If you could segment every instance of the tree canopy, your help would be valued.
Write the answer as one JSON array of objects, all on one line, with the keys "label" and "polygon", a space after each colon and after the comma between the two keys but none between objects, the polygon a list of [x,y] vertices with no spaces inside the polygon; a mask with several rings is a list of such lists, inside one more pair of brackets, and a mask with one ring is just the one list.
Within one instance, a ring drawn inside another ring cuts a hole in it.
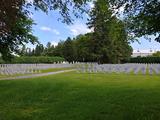
[{"label": "tree canopy", "polygon": [[126,31],[124,23],[115,16],[114,16],[112,12],[109,8],[109,3],[105,0],[100,0],[102,1],[97,1],[95,2],[95,6],[91,12],[90,14],[90,18],[88,24],[88,25],[90,28],[94,28],[93,36],[92,38],[94,42],[94,48],[93,50],[97,57],[97,61],[98,61],[101,63],[117,63],[125,59],[130,56],[132,52],[132,48],[129,46],[129,42],[127,36],[128,35]]},{"label": "tree canopy", "polygon": [[124,8],[124,14],[125,20],[126,20],[128,24],[127,29],[128,27],[128,32],[134,36],[135,37],[139,37],[143,36],[154,35],[156,36],[155,40],[158,42],[160,42],[160,1],[158,0],[108,0],[112,6],[112,9]]},{"label": "tree canopy", "polygon": [[25,15],[21,14],[21,18],[17,19],[16,24],[9,26],[11,27],[4,32],[0,32],[0,53],[2,54],[2,58],[6,60],[8,60],[12,57],[12,53],[18,53],[20,45],[22,45],[22,47],[25,43],[29,43],[29,42],[33,44],[37,42],[37,36],[36,38],[33,34],[32,36],[32,29],[33,21],[27,17]]},{"label": "tree canopy", "polygon": [[[132,53],[132,49],[129,44],[128,37],[128,35],[126,31],[124,22],[120,20],[115,16],[114,17],[112,12],[109,8],[109,3],[104,0],[100,0],[102,1],[96,1],[95,3],[95,7],[91,10],[90,14],[90,18],[88,21],[88,25],[89,27],[94,29],[93,33],[88,33],[84,35],[79,35],[72,39],[68,38],[64,41],[60,41],[57,46],[52,47],[51,43],[48,43],[46,48],[45,48],[41,51],[38,46],[36,48],[33,53],[36,53],[36,51],[40,51],[38,52],[41,53],[36,55],[57,56],[64,57],[68,62],[72,62],[76,61],[83,62],[89,62],[110,63],[120,63],[130,58],[130,57]],[[32,54],[35,55],[37,54]]]},{"label": "tree canopy", "polygon": [[[57,56],[63,56],[65,51],[63,53],[64,44],[67,45],[69,44],[73,46],[74,53],[75,55],[73,59],[81,61],[89,61],[110,62],[116,63],[130,56],[132,50],[129,44],[128,37],[128,33],[134,37],[139,37],[147,35],[156,35],[155,41],[160,42],[160,0],[98,0],[94,1],[95,7],[91,10],[90,14],[90,18],[88,24],[89,27],[94,29],[94,32],[86,35],[78,36],[72,41],[68,42],[60,42],[57,47],[51,46],[45,54],[52,55],[53,52]],[[68,24],[72,23],[71,13],[77,17],[81,17],[81,14],[88,11],[87,2],[92,1],[90,0],[37,0],[33,0],[33,2],[27,2],[30,0],[1,0],[0,5],[0,52],[3,58],[7,60],[10,57],[12,53],[18,53],[20,47],[28,43],[38,43],[38,39],[32,34],[32,26],[35,22],[29,17],[30,13],[29,9],[32,5],[36,10],[41,10],[46,13],[50,10],[57,10],[61,16],[58,20]],[[123,6],[124,10],[123,15],[124,19],[120,20],[115,16],[113,12]],[[77,49],[75,49],[75,45],[77,45]],[[36,51],[31,51],[34,53]]]},{"label": "tree canopy", "polygon": [[70,15],[71,11],[76,17],[80,17],[81,13],[85,12],[86,9],[84,9],[86,1],[88,0],[73,0],[75,1],[69,0],[60,0],[56,1],[50,0],[33,0],[33,3],[29,2],[27,1],[29,0],[1,0],[0,5],[0,49],[1,47],[0,52],[1,53],[3,58],[7,60],[11,55],[11,53],[17,53],[18,49],[22,45],[29,42],[34,43],[38,42],[36,37],[32,35],[32,30],[33,20],[29,17],[30,13],[29,8],[33,5],[37,11],[39,9],[47,13],[50,10],[58,10],[60,15],[63,17],[59,19],[63,22],[69,24],[73,21]]}]

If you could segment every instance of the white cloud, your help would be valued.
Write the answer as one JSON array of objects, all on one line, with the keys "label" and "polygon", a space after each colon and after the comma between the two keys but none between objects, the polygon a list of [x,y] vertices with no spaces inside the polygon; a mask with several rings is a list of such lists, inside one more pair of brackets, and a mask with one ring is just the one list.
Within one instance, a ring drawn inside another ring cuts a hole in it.
[{"label": "white cloud", "polygon": [[51,31],[57,35],[59,35],[61,33],[55,29],[51,29],[53,30]]},{"label": "white cloud", "polygon": [[54,41],[52,41],[51,44],[55,46],[59,45],[58,44],[58,42]]},{"label": "white cloud", "polygon": [[90,8],[94,8],[94,3],[93,2],[89,2],[88,4]]},{"label": "white cloud", "polygon": [[41,29],[40,30],[53,33],[57,35],[60,35],[60,32],[57,30],[49,27],[43,26],[39,28]]},{"label": "white cloud", "polygon": [[79,22],[77,22],[74,24],[68,27],[68,28],[71,32],[72,35],[76,36],[80,34],[83,34],[88,33],[93,31],[87,27],[86,24],[84,24],[78,21]]},{"label": "white cloud", "polygon": [[51,28],[44,26],[40,28],[41,30],[45,31],[49,31],[50,33],[51,29]]},{"label": "white cloud", "polygon": [[33,3],[33,0],[24,0],[28,3]]}]

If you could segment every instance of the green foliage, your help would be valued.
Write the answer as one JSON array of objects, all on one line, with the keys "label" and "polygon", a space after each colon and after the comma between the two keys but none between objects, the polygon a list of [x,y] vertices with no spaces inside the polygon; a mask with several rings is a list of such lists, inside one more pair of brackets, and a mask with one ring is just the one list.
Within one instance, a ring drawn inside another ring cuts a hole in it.
[{"label": "green foliage", "polygon": [[3,59],[0,57],[0,64],[1,64],[5,63]]},{"label": "green foliage", "polygon": [[129,63],[160,63],[160,56],[155,57],[149,56],[147,57],[140,57],[130,58]]},{"label": "green foliage", "polygon": [[64,42],[62,50],[64,50],[62,52],[63,56],[69,63],[74,61],[74,49],[73,40],[72,42],[71,38],[66,38],[68,39]]},{"label": "green foliage", "polygon": [[46,46],[46,48],[44,48],[44,50],[42,54],[46,56],[53,56],[53,55],[55,51],[54,50],[54,45],[52,45],[49,41]]},{"label": "green foliage", "polygon": [[54,1],[52,0],[33,0],[33,4],[35,8],[35,9],[39,9],[47,13],[50,10],[55,10],[59,11],[59,13],[61,16],[62,17],[57,20],[63,21],[61,22],[69,24],[72,23],[73,20],[71,16],[71,12],[75,17],[79,18],[82,17],[82,14],[87,12],[88,10],[87,6],[87,2],[92,1],[90,0],[63,0]]},{"label": "green foliage", "polygon": [[51,45],[51,42],[48,42],[46,46],[47,49],[50,49],[51,47],[55,47]]},{"label": "green foliage", "polygon": [[20,57],[14,57],[10,62],[4,61],[1,59],[0,58],[0,63],[14,63],[12,64],[20,63],[18,64],[29,63],[27,64],[32,63],[56,63],[54,62],[59,63],[65,61],[65,59],[61,57],[54,57],[40,56],[36,57],[38,56],[26,57],[28,56],[24,56]]},{"label": "green foliage", "polygon": [[[11,54],[14,53],[18,53],[18,49],[22,46],[27,43],[33,43],[37,42],[37,38],[33,35],[32,34],[32,29],[33,21],[29,16],[29,14],[33,14],[29,11],[29,9],[32,5],[36,10],[40,9],[46,13],[50,10],[58,10],[60,15],[63,16],[59,19],[63,22],[68,24],[72,23],[71,14],[72,13],[77,17],[81,17],[81,13],[87,12],[86,11],[87,7],[85,7],[88,0],[73,0],[75,1],[69,0],[60,0],[56,1],[50,0],[33,0],[33,3],[28,3],[28,1],[26,0],[1,0],[0,5],[0,27],[1,25],[0,29],[0,53],[2,54],[2,58],[9,61],[12,56]],[[36,55],[39,54],[40,53],[36,53]]]},{"label": "green foliage", "polygon": [[96,56],[97,62],[104,63],[119,63],[127,59],[131,56],[132,50],[132,49],[129,45],[128,36],[127,32],[126,32],[124,23],[120,20],[117,19],[116,16],[114,16],[112,12],[109,8],[109,4],[107,1],[103,0],[100,1],[96,1],[95,3],[95,7],[92,10],[90,14],[91,19],[90,17],[88,24],[89,28],[94,28],[94,32],[92,37],[93,43],[94,41],[93,48],[94,46],[93,52]]},{"label": "green foliage", "polygon": [[52,47],[51,51],[52,49],[51,54],[51,55],[56,56],[61,56],[62,58],[63,54],[63,47],[64,41],[60,41],[57,46],[53,49]]},{"label": "green foliage", "polygon": [[2,54],[2,58],[5,60],[10,60],[11,56],[12,58],[12,53],[17,53],[19,52],[19,48],[20,46],[24,46],[24,44],[29,43],[29,42],[33,44],[38,42],[36,37],[32,35],[32,30],[33,20],[32,20],[25,15],[26,14],[21,13],[21,15],[16,22],[16,24],[13,24],[10,29],[6,32],[0,32],[0,53]]},{"label": "green foliage", "polygon": [[160,57],[160,51],[159,51],[155,53],[154,52],[152,56],[156,57]]},{"label": "green foliage", "polygon": [[44,51],[44,47],[43,44],[40,44],[36,46],[34,53],[35,56],[41,56],[42,55]]},{"label": "green foliage", "polygon": [[158,0],[109,0],[111,5],[115,7],[114,8],[124,7],[124,16],[126,19],[127,24],[128,22],[128,32],[132,34],[134,33],[134,37],[139,37],[147,35],[154,35],[156,36],[155,40],[158,42],[160,42],[160,23],[159,25],[160,17],[160,1]]},{"label": "green foliage", "polygon": [[89,34],[81,35],[77,36],[73,41],[74,41],[75,47],[75,56],[76,60],[74,61],[87,62],[92,62],[96,61],[96,57],[94,56],[93,49],[92,44],[93,46],[93,42],[91,38],[92,37],[92,33],[87,33]]}]

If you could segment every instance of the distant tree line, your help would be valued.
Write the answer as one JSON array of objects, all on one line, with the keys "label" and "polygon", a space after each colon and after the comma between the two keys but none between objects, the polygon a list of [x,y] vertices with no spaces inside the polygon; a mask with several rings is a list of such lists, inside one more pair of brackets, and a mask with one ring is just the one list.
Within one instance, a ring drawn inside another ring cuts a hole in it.
[{"label": "distant tree line", "polygon": [[0,58],[0,64],[30,64],[45,63],[49,64],[52,63],[50,64],[57,63],[61,63],[65,61],[65,59],[61,57],[56,57],[42,56],[22,56],[20,57],[15,57],[10,61],[4,61],[4,60]]},{"label": "distant tree line", "polygon": [[49,42],[45,48],[42,44],[38,44],[35,49],[31,50],[30,49],[26,50],[25,49],[26,53],[22,52],[24,48],[22,48],[21,55],[38,56],[58,56],[63,57],[69,62],[88,62],[109,63],[121,63],[127,61],[130,57],[132,53],[132,49],[130,45],[129,44],[128,34],[125,28],[125,26],[124,22],[118,19],[112,12],[109,8],[109,4],[107,4],[105,0],[94,2],[95,6],[91,11],[90,14],[90,19],[89,19],[87,24],[89,28],[93,29],[93,33],[88,33],[84,35],[79,35],[76,37],[72,39],[69,37],[64,41],[60,41],[57,46],[52,46]]},{"label": "distant tree line", "polygon": [[139,56],[130,58],[127,62],[130,63],[160,63],[160,51],[158,51],[156,52],[151,55],[145,56],[143,57]]},{"label": "distant tree line", "polygon": [[73,19],[71,18],[71,14],[78,18],[79,16],[80,18],[82,13],[86,13],[87,9],[87,8],[86,4],[88,0],[39,0],[1,0],[0,3],[0,52],[4,60],[8,60],[12,58],[12,53],[18,53],[18,49],[22,46],[27,43],[35,44],[39,42],[38,41],[37,37],[33,35],[32,30],[32,25],[35,24],[33,20],[30,16],[32,13],[29,8],[33,8],[36,10],[40,10],[44,12],[44,13],[48,13],[50,11],[58,11],[59,16],[58,20],[64,23],[69,24],[73,22]]},{"label": "distant tree line", "polygon": [[[64,41],[60,41],[57,46],[51,45],[51,43],[49,41],[46,46],[46,47],[42,44],[36,46],[35,49],[25,48],[23,47],[20,52],[21,52],[21,56],[48,56],[52,57],[57,56],[64,58],[67,61],[71,63],[76,62],[90,62],[109,63],[119,63],[127,61],[130,57],[131,51],[131,49],[129,45],[127,47],[129,48],[122,48],[120,49],[117,45],[117,50],[114,48],[113,47],[114,51],[112,51],[112,47],[108,52],[106,50],[105,53],[101,52],[94,51],[94,50],[97,46],[97,45],[92,38],[93,33],[89,33],[84,35],[79,35],[76,37],[72,39],[69,37]],[[102,57],[103,54],[111,54],[110,53],[113,52],[112,54],[114,54],[114,56],[112,55],[109,56],[109,60],[107,57]],[[108,46],[104,46],[104,47],[100,49],[105,49],[105,47],[110,47]],[[124,47],[126,47],[125,45]]]},{"label": "distant tree line", "polygon": [[160,63],[160,56],[149,56],[143,57],[137,56],[139,57],[130,58],[128,62],[129,63],[146,63],[144,64],[148,63],[152,63],[152,64],[156,63]]},{"label": "distant tree line", "polygon": [[[99,55],[98,59],[102,58],[101,59],[101,62],[111,61],[109,59],[113,57],[115,52],[110,51],[112,53],[106,55],[105,51],[109,51],[110,48],[104,47],[107,43],[110,47],[114,40],[108,39],[109,34],[114,34],[117,40],[118,36],[114,30],[118,26],[114,26],[114,23],[117,22],[114,15],[119,13],[120,9],[117,13],[117,9],[124,8],[123,17],[123,21],[125,21],[125,26],[127,33],[130,33],[130,39],[135,40],[135,39],[143,36],[154,35],[157,42],[160,42],[160,23],[159,25],[160,17],[160,0],[95,0],[95,6],[90,14],[91,18],[89,24],[95,31],[94,35],[94,39],[98,40],[100,39],[101,45],[97,42],[99,47],[96,47],[94,50],[94,54]],[[32,26],[34,22],[30,16],[31,12],[29,10],[30,7],[34,7],[36,10],[40,10],[46,13],[50,10],[54,11],[58,11],[61,16],[60,20],[65,23],[69,24],[73,22],[72,15],[69,13],[73,13],[77,17],[82,17],[80,13],[88,13],[88,7],[87,3],[92,1],[90,0],[36,0],[32,0],[32,2],[28,2],[28,0],[1,0],[0,5],[0,54],[4,60],[9,60],[13,53],[19,53],[18,48],[27,43],[32,43],[30,44],[38,43],[38,39],[33,35],[32,30]],[[108,58],[103,61],[102,60],[103,57]],[[113,33],[110,27],[112,26],[114,32]],[[111,15],[109,14],[113,11],[115,13]],[[111,21],[113,24],[107,24]],[[105,29],[107,33],[103,32]],[[104,23],[108,23],[105,25],[103,26]],[[118,60],[121,55],[119,54]],[[119,25],[122,23],[119,21]],[[102,32],[104,33],[102,34],[98,34]],[[121,39],[124,39],[123,35]],[[108,33],[108,28],[110,31]],[[113,44],[111,50],[114,46]],[[99,54],[103,52],[104,54]],[[109,12],[108,7],[110,10]],[[109,29],[108,26],[109,25]]]}]

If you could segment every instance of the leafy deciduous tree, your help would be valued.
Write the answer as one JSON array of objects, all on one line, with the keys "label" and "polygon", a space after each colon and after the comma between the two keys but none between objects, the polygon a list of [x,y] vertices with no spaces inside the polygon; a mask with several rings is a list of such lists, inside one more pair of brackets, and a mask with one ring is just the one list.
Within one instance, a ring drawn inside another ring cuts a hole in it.
[{"label": "leafy deciduous tree", "polygon": [[33,22],[29,16],[30,13],[28,9],[30,6],[34,6],[36,8],[34,9],[39,9],[47,13],[50,10],[58,10],[60,15],[62,16],[61,21],[66,23],[68,24],[72,22],[72,20],[70,15],[70,11],[72,8],[72,11],[76,17],[80,17],[81,16],[80,14],[86,11],[83,9],[87,0],[73,0],[75,1],[69,0],[60,0],[56,1],[50,0],[33,0],[33,3],[26,2],[28,1],[26,0],[1,0],[0,5],[0,52],[2,55],[3,59],[7,59],[6,60],[11,56],[11,53],[17,53],[18,48],[22,45],[29,42],[33,43],[37,42],[37,38],[36,37],[32,35],[31,30],[32,32],[32,26]]},{"label": "leafy deciduous tree", "polygon": [[113,9],[117,9],[121,7],[125,8],[124,9],[124,17],[125,17],[128,24],[128,29],[129,33],[135,37],[139,37],[149,35],[154,35],[156,36],[155,40],[158,42],[160,42],[160,6],[160,1],[158,0],[108,0],[112,6]]}]

